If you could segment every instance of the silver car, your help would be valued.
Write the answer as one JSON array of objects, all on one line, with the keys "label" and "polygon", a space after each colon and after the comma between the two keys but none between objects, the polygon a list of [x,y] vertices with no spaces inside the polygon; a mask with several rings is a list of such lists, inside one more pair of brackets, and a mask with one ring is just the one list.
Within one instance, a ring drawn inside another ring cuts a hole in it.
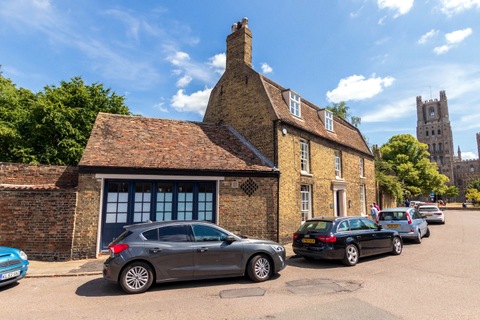
[{"label": "silver car", "polygon": [[146,291],[153,283],[226,277],[231,277],[248,275],[251,280],[258,282],[267,280],[274,274],[285,268],[285,247],[273,241],[240,237],[214,224],[200,221],[171,221],[169,222],[151,222],[125,226],[125,231],[109,245],[110,256],[104,263],[103,274],[104,278],[120,285],[126,293],[140,293]]},{"label": "silver car", "polygon": [[421,243],[423,237],[430,237],[430,232],[427,221],[422,216],[416,208],[408,207],[398,207],[396,208],[390,208],[381,210],[378,216],[377,221],[383,228],[388,229],[396,230],[403,239],[409,239],[413,240],[417,243]]}]

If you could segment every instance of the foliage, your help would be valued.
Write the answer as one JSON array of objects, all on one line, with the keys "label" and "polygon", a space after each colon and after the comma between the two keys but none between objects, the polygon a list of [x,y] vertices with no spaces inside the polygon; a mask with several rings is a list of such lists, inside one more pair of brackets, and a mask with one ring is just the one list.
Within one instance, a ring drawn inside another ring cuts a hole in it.
[{"label": "foliage", "polygon": [[435,163],[430,162],[426,144],[421,143],[411,135],[407,134],[400,134],[390,138],[389,141],[380,148],[380,159],[376,161],[376,169],[383,174],[390,177],[386,178],[379,175],[382,181],[390,182],[389,189],[396,193],[387,192],[395,196],[398,194],[398,188],[402,189],[403,196],[410,197],[408,196],[429,195],[432,191],[438,194],[444,194],[447,190],[448,177],[442,174],[438,173],[437,168]]},{"label": "foliage", "polygon": [[472,188],[477,190],[480,191],[480,179],[476,178],[472,178],[474,179],[469,180],[467,185],[467,189],[472,189]]},{"label": "foliage", "polygon": [[46,86],[43,91],[35,94],[23,88],[17,89],[10,79],[4,78],[0,71],[0,162],[15,162],[37,164],[77,165],[80,160],[87,142],[95,120],[99,112],[119,114],[131,114],[128,108],[124,103],[124,97],[119,96],[97,83],[87,86],[80,77],[72,78],[69,82],[61,81],[60,86]]},{"label": "foliage", "polygon": [[450,198],[457,197],[459,194],[459,189],[457,187],[453,186],[448,186],[447,189],[442,195],[446,197],[446,198]]},{"label": "foliage", "polygon": [[345,120],[350,121],[351,124],[356,127],[361,124],[361,118],[356,116],[351,115],[349,111],[350,108],[348,107],[344,101],[343,101],[339,103],[332,103],[331,107],[330,105],[325,108],[330,111],[335,115]]},{"label": "foliage", "polygon": [[473,201],[477,203],[480,202],[480,192],[478,189],[474,188],[469,188],[466,193],[465,196],[465,198]]}]

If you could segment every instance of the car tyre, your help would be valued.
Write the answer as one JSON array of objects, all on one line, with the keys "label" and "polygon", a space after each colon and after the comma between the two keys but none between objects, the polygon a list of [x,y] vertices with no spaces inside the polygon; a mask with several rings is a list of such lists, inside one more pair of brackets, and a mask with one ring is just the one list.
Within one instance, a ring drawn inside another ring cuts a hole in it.
[{"label": "car tyre", "polygon": [[153,282],[153,273],[151,267],[147,263],[141,262],[133,262],[126,266],[122,272],[120,278],[120,285],[123,290],[127,293],[132,294],[142,293],[149,289]]},{"label": "car tyre", "polygon": [[415,239],[415,243],[420,244],[421,244],[422,240],[421,232],[419,228],[417,231],[417,238]]},{"label": "car tyre", "polygon": [[343,261],[344,264],[348,266],[354,266],[357,264],[359,257],[359,252],[357,246],[353,244],[349,244],[345,249],[345,255]]},{"label": "car tyre", "polygon": [[426,237],[428,238],[430,235],[430,231],[428,227],[427,226],[427,230],[425,236]]},{"label": "car tyre", "polygon": [[259,254],[254,256],[249,262],[247,266],[247,272],[248,276],[252,281],[257,282],[261,282],[265,281],[269,279],[272,273],[272,264],[268,257],[264,255]]},{"label": "car tyre", "polygon": [[394,237],[392,240],[392,254],[396,255],[400,255],[401,254],[403,249],[403,245],[401,239],[398,237]]}]

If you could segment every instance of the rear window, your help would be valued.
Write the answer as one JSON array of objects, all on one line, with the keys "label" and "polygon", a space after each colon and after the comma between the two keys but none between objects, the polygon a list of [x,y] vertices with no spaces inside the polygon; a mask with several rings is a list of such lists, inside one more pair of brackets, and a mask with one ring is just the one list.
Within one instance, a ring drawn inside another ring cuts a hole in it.
[{"label": "rear window", "polygon": [[127,237],[132,234],[132,232],[127,230],[125,231],[119,236],[112,241],[109,245],[112,245],[117,243],[121,241]]},{"label": "rear window", "polygon": [[331,221],[306,221],[299,229],[298,231],[303,232],[315,231],[320,232],[327,232],[331,229],[332,223]]},{"label": "rear window", "polygon": [[421,212],[435,212],[439,210],[437,207],[429,207],[423,206],[425,207],[420,207],[418,210]]},{"label": "rear window", "polygon": [[396,221],[407,220],[407,217],[406,212],[402,211],[392,211],[390,212],[381,212],[380,214],[379,221],[383,221],[388,220],[386,221],[394,220]]}]

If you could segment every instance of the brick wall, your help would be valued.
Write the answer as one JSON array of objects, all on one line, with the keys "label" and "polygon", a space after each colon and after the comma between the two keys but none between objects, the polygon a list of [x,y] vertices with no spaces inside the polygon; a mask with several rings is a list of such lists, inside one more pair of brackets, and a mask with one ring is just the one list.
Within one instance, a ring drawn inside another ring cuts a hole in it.
[{"label": "brick wall", "polygon": [[[276,178],[262,178],[256,177],[250,178],[240,177],[228,177],[220,183],[219,196],[219,225],[239,235],[245,235],[277,241],[277,232],[278,228],[277,223],[278,206],[277,195],[278,182]],[[248,195],[254,188],[256,190]]]},{"label": "brick wall", "polygon": [[0,163],[0,245],[21,248],[27,253],[30,259],[51,261],[71,259],[71,254],[77,198],[76,186],[78,182],[78,171],[76,167],[16,164],[10,163]]}]

